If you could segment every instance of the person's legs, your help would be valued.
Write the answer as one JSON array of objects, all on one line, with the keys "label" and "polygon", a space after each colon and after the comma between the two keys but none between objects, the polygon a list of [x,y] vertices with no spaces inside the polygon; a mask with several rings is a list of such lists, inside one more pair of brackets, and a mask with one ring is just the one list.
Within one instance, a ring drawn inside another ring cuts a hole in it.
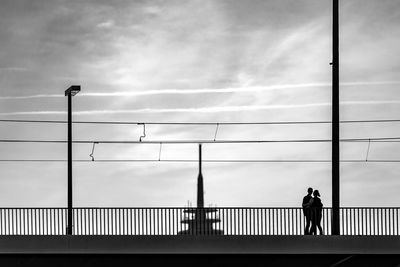
[{"label": "person's legs", "polygon": [[318,226],[319,232],[320,235],[324,235],[323,232],[322,228],[319,224]]},{"label": "person's legs", "polygon": [[323,231],[321,226],[322,214],[318,214],[317,223],[317,225],[319,232],[320,235],[323,235]]},{"label": "person's legs", "polygon": [[309,235],[310,234],[310,230],[311,218],[310,214],[305,214],[306,225],[304,230],[304,234],[307,235]]},{"label": "person's legs", "polygon": [[316,227],[317,221],[316,214],[313,210],[313,212],[311,212],[311,227],[310,234],[312,235],[316,235]]},{"label": "person's legs", "polygon": [[310,235],[316,235],[316,223],[313,219],[312,221],[310,233]]}]

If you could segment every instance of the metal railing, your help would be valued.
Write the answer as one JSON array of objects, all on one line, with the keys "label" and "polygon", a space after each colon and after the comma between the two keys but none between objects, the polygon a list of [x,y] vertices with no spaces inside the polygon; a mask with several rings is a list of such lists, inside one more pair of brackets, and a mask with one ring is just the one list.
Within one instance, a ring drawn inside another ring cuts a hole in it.
[{"label": "metal railing", "polygon": [[[306,222],[302,208],[263,208],[247,207],[233,208],[235,207],[200,208],[73,208],[73,235],[185,235],[189,234],[206,235],[303,235]],[[67,221],[67,208],[0,208],[0,235],[66,235]],[[340,208],[340,221],[341,235],[399,235],[399,208]],[[323,208],[322,213],[321,226],[325,235],[331,235],[331,208]]]}]

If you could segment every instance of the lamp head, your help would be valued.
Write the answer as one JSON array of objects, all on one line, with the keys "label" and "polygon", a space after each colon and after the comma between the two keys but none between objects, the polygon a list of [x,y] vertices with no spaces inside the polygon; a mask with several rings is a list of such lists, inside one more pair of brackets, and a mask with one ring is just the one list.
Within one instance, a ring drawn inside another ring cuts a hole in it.
[{"label": "lamp head", "polygon": [[70,96],[75,96],[79,91],[80,93],[80,87],[81,89],[80,85],[73,85],[69,87],[65,92],[65,96],[72,95]]}]

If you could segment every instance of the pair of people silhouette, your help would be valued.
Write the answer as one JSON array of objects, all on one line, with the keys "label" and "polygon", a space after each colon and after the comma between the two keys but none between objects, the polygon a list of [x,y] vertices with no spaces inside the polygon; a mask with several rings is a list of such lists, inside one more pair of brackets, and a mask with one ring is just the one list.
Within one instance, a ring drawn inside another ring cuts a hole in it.
[{"label": "pair of people silhouette", "polygon": [[322,211],[323,205],[320,198],[320,194],[318,190],[313,190],[312,188],[308,188],[308,193],[303,199],[302,208],[303,206],[303,212],[306,221],[306,225],[304,231],[304,235],[317,235],[317,227],[320,235],[323,235],[323,230],[321,226],[322,215]]}]

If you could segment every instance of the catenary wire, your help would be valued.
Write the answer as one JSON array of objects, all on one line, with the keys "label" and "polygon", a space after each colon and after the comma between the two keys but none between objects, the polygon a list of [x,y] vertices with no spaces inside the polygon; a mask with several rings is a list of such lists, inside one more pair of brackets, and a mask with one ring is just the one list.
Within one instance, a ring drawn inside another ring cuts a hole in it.
[{"label": "catenary wire", "polygon": [[[276,125],[283,124],[281,125],[298,124],[326,124],[333,123],[330,121],[274,121],[266,122],[268,121],[254,122],[151,122],[117,121],[72,121],[73,124],[109,124],[132,125],[141,125],[145,124],[150,125],[217,125],[215,124],[224,125]],[[60,120],[30,120],[8,119],[0,119],[0,122],[21,123],[41,123],[60,124],[64,124],[68,121]],[[400,119],[382,119],[380,120],[343,120],[339,123],[385,123],[400,122]]]},{"label": "catenary wire", "polygon": [[[95,143],[102,144],[200,144],[230,144],[253,143],[318,143],[331,142],[331,139],[295,139],[291,140],[290,139],[286,140],[214,140],[149,140],[143,141],[121,140],[75,140],[71,143],[80,144],[91,144]],[[373,138],[347,138],[339,140],[342,142],[400,142],[400,137],[377,137]],[[46,140],[24,139],[0,139],[0,143],[67,143],[67,140]]]},{"label": "catenary wire", "polygon": [[[332,160],[316,159],[294,160],[287,159],[271,160],[239,160],[217,159],[213,159],[209,160],[202,160],[202,162],[213,163],[330,163]],[[73,162],[90,163],[98,162],[99,163],[114,163],[153,162],[185,163],[198,163],[198,160],[184,159],[125,159],[102,159],[94,161],[88,160],[73,160]],[[388,159],[376,159],[365,161],[365,159],[345,159],[340,162],[347,163],[399,163],[400,161],[396,159],[392,160]],[[61,159],[0,159],[0,162],[67,162],[67,160]]]}]

